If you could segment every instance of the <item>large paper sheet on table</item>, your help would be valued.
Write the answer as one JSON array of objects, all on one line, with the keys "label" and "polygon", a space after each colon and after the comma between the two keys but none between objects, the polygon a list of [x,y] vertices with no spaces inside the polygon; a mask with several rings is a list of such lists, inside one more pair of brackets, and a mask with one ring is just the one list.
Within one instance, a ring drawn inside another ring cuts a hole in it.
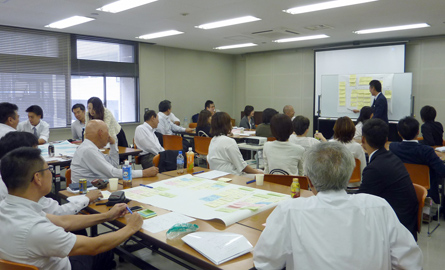
[{"label": "large paper sheet on table", "polygon": [[142,186],[124,190],[127,198],[144,203],[169,210],[181,213],[185,215],[204,220],[219,219],[223,221],[227,226],[275,206],[281,201],[290,199],[289,195],[232,184],[211,180],[205,179],[190,175],[185,175],[150,184],[153,188],[142,187]]}]

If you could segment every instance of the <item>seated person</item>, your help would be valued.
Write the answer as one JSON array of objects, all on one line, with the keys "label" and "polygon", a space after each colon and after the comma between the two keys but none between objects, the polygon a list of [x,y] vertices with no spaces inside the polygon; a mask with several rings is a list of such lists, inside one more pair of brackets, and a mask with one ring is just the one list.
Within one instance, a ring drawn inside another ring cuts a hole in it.
[{"label": "seated person", "polygon": [[212,115],[210,111],[206,110],[202,110],[199,115],[198,122],[197,121],[196,134],[197,132],[198,136],[207,137],[213,137],[211,134],[211,123]]},{"label": "seated person", "polygon": [[49,124],[41,119],[43,119],[43,111],[41,107],[37,105],[32,105],[25,110],[28,114],[28,120],[19,123],[17,127],[17,131],[23,131],[31,133],[35,135],[38,139],[38,144],[44,144],[48,142],[50,132],[49,128]]},{"label": "seated person", "polygon": [[309,132],[310,121],[307,117],[300,115],[299,115],[294,118],[292,122],[293,124],[293,129],[295,133],[290,136],[289,141],[290,142],[301,146],[307,150],[313,145],[320,143],[320,141],[316,139],[311,137],[307,137],[307,133]]},{"label": "seated person", "polygon": [[[8,189],[8,195],[0,204],[0,223],[3,227],[0,231],[0,259],[32,265],[42,269],[112,269],[115,265],[112,249],[140,230],[143,222],[142,217],[137,214],[130,215],[126,226],[120,230],[95,237],[87,237],[80,235],[75,235],[67,231],[80,230],[104,222],[112,221],[126,213],[126,204],[117,204],[111,210],[101,214],[56,216],[42,212],[42,206],[36,202],[51,191],[52,181],[52,175],[47,164],[40,155],[40,150],[27,147],[22,147],[8,153],[1,161],[1,174]],[[80,255],[98,255],[93,257]]]},{"label": "seated person", "polygon": [[[267,219],[266,225],[253,251],[254,263],[257,270],[270,269],[339,269],[377,269],[381,270],[400,269],[421,269],[423,258],[422,251],[411,236],[409,231],[401,224],[391,207],[386,201],[378,197],[365,194],[353,195],[348,195],[345,190],[355,165],[354,158],[344,145],[337,142],[317,144],[306,151],[303,165],[309,179],[309,184],[315,196],[282,201]],[[379,254],[374,257],[370,254]]]},{"label": "seated person", "polygon": [[85,106],[82,104],[78,103],[74,105],[73,104],[72,111],[75,116],[77,120],[72,123],[71,125],[72,139],[75,140],[81,140],[82,138],[82,129],[85,128]]},{"label": "seated person", "polygon": [[369,156],[369,164],[363,171],[361,184],[358,193],[366,193],[384,198],[391,206],[394,210],[401,223],[409,230],[415,239],[417,239],[417,228],[418,202],[415,190],[405,166],[399,158],[391,152],[385,149],[385,144],[387,140],[389,131],[388,125],[382,119],[370,119],[364,125],[362,131],[362,144]]},{"label": "seated person", "polygon": [[232,131],[231,118],[226,112],[219,112],[212,115],[211,129],[214,136],[211,141],[208,152],[207,159],[210,169],[226,172],[231,174],[240,175],[243,173],[256,174],[263,173],[262,171],[254,169],[248,165],[243,159],[237,144],[234,139],[226,136]]},{"label": "seated person", "polygon": [[[77,200],[60,205],[56,200],[42,196],[38,201],[45,213],[56,215],[72,215],[76,214],[90,203],[95,201],[102,196],[101,192],[98,190],[92,190],[87,193],[86,196],[82,197]],[[21,147],[30,147],[37,148],[38,142],[37,138],[33,134],[26,132],[11,132],[0,139],[0,159],[11,151]],[[0,201],[6,198],[8,191],[0,175]]]},{"label": "seated person", "polygon": [[157,131],[163,135],[173,135],[174,132],[185,132],[189,133],[193,132],[193,129],[189,128],[184,128],[176,125],[171,122],[168,118],[170,114],[172,109],[171,103],[169,100],[165,100],[160,102],[158,107],[159,107],[158,117],[159,123],[157,129]]},{"label": "seated person", "polygon": [[[333,128],[334,132],[334,139],[330,141],[338,141],[344,144],[348,150],[349,150],[353,153],[353,157],[361,161],[360,167],[360,171],[363,172],[363,170],[366,166],[366,159],[364,151],[362,146],[358,143],[353,140],[355,132],[355,125],[348,116],[338,118]],[[321,133],[317,133],[314,135],[321,140],[326,141],[325,137]]]},{"label": "seated person", "polygon": [[[84,141],[77,149],[74,155],[71,163],[72,177],[72,183],[78,183],[79,179],[87,179],[87,181],[91,181],[97,179],[122,178],[122,169],[118,168],[119,162],[119,155],[116,149],[114,139],[109,135],[107,125],[101,120],[90,120],[85,128]],[[155,176],[158,172],[158,168],[154,167],[142,170],[132,170],[132,178],[149,177]],[[106,146],[110,142],[110,151],[108,155],[103,154],[100,149]]]},{"label": "seated person", "polygon": [[17,105],[6,102],[2,102],[1,104],[0,102],[0,138],[1,138],[7,134],[7,133],[16,131],[17,126],[19,122],[18,108]]},{"label": "seated person", "polygon": [[434,107],[430,106],[424,106],[420,112],[421,118],[424,123],[421,127],[421,131],[423,138],[419,143],[431,146],[443,145],[443,135],[444,131],[441,123],[435,121],[436,115],[436,111]]},{"label": "seated person", "polygon": [[419,133],[419,123],[414,117],[405,117],[399,121],[397,127],[399,135],[403,138],[403,142],[392,142],[389,146],[389,150],[398,157],[405,163],[427,165],[430,169],[430,189],[427,196],[431,197],[438,205],[440,203],[439,184],[445,176],[445,165],[441,159],[437,155],[432,147],[425,145],[419,144],[417,140],[416,140]]},{"label": "seated person", "polygon": [[265,174],[303,175],[303,156],[305,149],[301,146],[292,143],[288,141],[289,137],[293,132],[291,119],[286,114],[277,114],[272,117],[270,125],[272,133],[276,140],[265,143],[263,151],[264,167]]},{"label": "seated person", "polygon": [[205,109],[211,112],[212,116],[214,115],[216,111],[216,107],[213,101],[211,100],[207,100],[205,103]]},{"label": "seated person", "polygon": [[180,122],[179,118],[176,117],[173,113],[172,111],[168,117],[170,120],[170,121],[174,123],[175,125],[180,126]]},{"label": "seated person", "polygon": [[273,137],[273,135],[270,128],[270,119],[279,112],[274,109],[270,108],[267,108],[263,111],[262,116],[262,123],[259,125],[258,126],[256,130],[255,136],[268,137]]},{"label": "seated person", "polygon": [[161,152],[165,151],[163,147],[161,146],[157,137],[154,130],[158,127],[159,120],[155,111],[150,110],[144,113],[144,123],[140,125],[136,128],[135,133],[134,141],[137,147],[143,151],[139,156],[140,162],[144,170],[153,166],[153,158]]},{"label": "seated person", "polygon": [[363,124],[368,120],[372,118],[373,114],[373,110],[372,108],[368,106],[365,106],[361,108],[359,116],[356,122],[355,128],[355,132],[354,139],[356,142],[361,143],[362,131]]},{"label": "seated person", "polygon": [[295,113],[293,106],[289,105],[285,105],[283,108],[283,114],[284,114],[290,117],[292,121],[293,119],[294,121],[295,115],[294,117]]},{"label": "seated person", "polygon": [[238,126],[248,129],[254,129],[256,128],[255,125],[254,115],[255,111],[254,112],[254,107],[250,105],[246,105],[244,111],[244,115],[240,122],[240,125]]}]

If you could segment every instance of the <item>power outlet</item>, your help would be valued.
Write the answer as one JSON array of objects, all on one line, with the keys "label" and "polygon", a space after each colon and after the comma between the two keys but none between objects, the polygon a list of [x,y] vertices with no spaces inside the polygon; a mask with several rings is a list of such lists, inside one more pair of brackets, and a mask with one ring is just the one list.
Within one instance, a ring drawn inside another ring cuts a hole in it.
[{"label": "power outlet", "polygon": [[144,111],[144,112],[148,112],[149,110],[149,108],[145,108]]}]

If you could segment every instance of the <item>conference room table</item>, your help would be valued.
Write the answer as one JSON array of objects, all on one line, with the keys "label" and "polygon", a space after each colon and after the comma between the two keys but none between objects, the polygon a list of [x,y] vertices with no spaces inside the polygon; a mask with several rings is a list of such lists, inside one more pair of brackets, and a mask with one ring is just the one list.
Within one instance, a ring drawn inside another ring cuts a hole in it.
[{"label": "conference room table", "polygon": [[[207,269],[251,269],[253,266],[253,255],[251,252],[243,255],[219,265],[214,264],[198,252],[179,239],[173,240],[166,239],[166,231],[155,233],[142,229],[135,235],[139,238],[148,246],[154,246],[170,253],[200,268]],[[256,245],[268,216],[274,209],[269,209],[228,226],[219,220],[203,220],[197,219],[191,223],[195,224],[199,226],[199,231],[212,232],[228,232],[242,234],[254,246]],[[229,183],[255,188],[288,194],[290,191],[290,187],[273,183],[265,182],[263,186],[258,186],[254,183],[248,184],[246,182],[253,179],[244,176],[230,175],[224,176],[233,180]],[[178,174],[176,170],[160,173],[154,177],[133,179],[133,187],[139,186],[139,184],[149,184],[160,181],[187,174],[185,170],[183,174]],[[131,201],[128,203],[130,207],[138,205],[156,212],[157,216],[169,213],[171,211],[157,207],[140,203],[136,201]],[[108,211],[109,207],[101,205],[90,204],[85,210],[90,213],[98,213]],[[110,223],[120,228],[126,225],[126,220],[124,216]],[[58,192],[63,199],[74,195],[65,190]],[[301,194],[304,198],[313,195],[310,191],[302,190]],[[208,172],[208,169],[197,167],[193,172],[203,171]],[[118,189],[123,189],[123,185],[119,185]],[[199,177],[199,174],[194,175]]]}]

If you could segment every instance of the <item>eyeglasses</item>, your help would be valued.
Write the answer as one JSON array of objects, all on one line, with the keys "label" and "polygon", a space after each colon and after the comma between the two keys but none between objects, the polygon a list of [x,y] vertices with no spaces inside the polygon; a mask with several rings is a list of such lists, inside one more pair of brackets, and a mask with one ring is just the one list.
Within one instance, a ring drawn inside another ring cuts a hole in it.
[{"label": "eyeglasses", "polygon": [[43,169],[39,170],[34,173],[33,174],[32,178],[30,182],[32,182],[34,178],[34,176],[36,173],[43,172],[47,170],[49,170],[52,174],[54,170],[53,171],[53,166],[51,165],[49,165],[48,168]]}]

